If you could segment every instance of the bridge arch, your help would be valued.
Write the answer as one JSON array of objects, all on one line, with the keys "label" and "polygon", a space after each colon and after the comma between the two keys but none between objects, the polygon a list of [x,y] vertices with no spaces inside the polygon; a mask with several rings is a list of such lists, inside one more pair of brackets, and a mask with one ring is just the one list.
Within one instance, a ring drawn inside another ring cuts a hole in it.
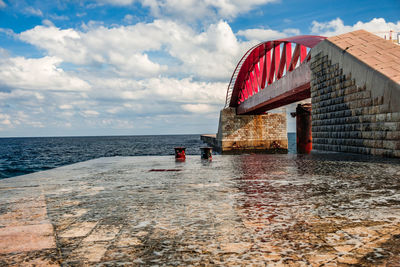
[{"label": "bridge arch", "polygon": [[[310,54],[306,51],[327,38],[322,36],[304,35],[263,42],[252,47],[245,53],[237,65],[233,73],[228,86],[226,97],[225,107],[236,107],[246,99],[264,89],[284,76],[285,72],[290,72],[304,62],[310,60]],[[292,52],[292,44],[296,45]],[[280,51],[282,45],[282,52]]]}]

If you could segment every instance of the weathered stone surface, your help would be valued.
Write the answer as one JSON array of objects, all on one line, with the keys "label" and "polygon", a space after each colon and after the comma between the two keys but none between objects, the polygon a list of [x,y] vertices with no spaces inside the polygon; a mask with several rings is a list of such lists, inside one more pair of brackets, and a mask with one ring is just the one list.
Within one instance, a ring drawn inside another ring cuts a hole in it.
[{"label": "weathered stone surface", "polygon": [[55,241],[53,234],[53,229],[52,225],[48,223],[48,224],[29,225],[19,226],[12,226],[0,228],[0,254],[6,253],[17,252],[21,252],[39,250],[51,248],[56,248]]},{"label": "weathered stone surface", "polygon": [[288,144],[286,126],[286,114],[277,113],[275,114],[253,115],[236,115],[236,108],[226,108],[221,110],[218,131],[215,139],[209,135],[202,136],[202,140],[215,147],[223,153],[243,151],[264,152],[287,152]]},{"label": "weathered stone surface", "polygon": [[[390,156],[399,156],[400,142],[399,134],[400,128],[400,84],[400,80],[385,68],[380,68],[386,63],[382,61],[394,62],[394,57],[385,57],[386,54],[400,55],[400,47],[390,43],[370,33],[362,30],[329,38],[312,49],[311,75],[312,117],[313,149]],[[370,59],[376,54],[364,53],[366,48],[374,48],[373,53],[378,53],[381,57],[379,63],[373,64]]]},{"label": "weathered stone surface", "polygon": [[[215,155],[212,162],[203,162],[199,155],[187,157],[186,162],[176,162],[173,156],[159,157],[125,157],[103,158],[29,175],[0,180],[0,215],[8,214],[0,226],[0,266],[196,266],[335,266],[349,264],[357,266],[398,266],[400,249],[400,167],[397,160],[376,158],[330,153],[305,155]],[[149,172],[156,166],[161,169],[182,169],[178,172]],[[3,238],[15,234],[18,238]]]}]

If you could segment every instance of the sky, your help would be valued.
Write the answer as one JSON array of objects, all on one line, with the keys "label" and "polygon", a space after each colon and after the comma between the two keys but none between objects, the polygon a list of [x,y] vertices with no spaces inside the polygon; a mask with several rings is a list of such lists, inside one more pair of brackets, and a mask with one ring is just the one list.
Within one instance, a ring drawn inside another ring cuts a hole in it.
[{"label": "sky", "polygon": [[[257,43],[289,36],[309,34],[331,36],[359,29],[364,29],[382,36],[390,30],[400,32],[400,0],[317,1],[271,0],[58,0],[51,1],[0,0],[0,137],[45,136],[124,135],[215,133],[218,127],[219,111],[224,107],[226,91],[232,73],[238,61],[249,48]],[[288,117],[288,131],[295,131],[294,121]],[[295,108],[293,104],[285,109],[292,113]]]}]

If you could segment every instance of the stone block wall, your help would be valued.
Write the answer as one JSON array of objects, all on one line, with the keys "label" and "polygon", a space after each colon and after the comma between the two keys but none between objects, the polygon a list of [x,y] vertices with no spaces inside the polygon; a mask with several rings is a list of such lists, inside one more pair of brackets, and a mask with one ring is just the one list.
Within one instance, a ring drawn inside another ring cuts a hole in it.
[{"label": "stone block wall", "polygon": [[396,88],[387,88],[388,83],[377,83],[357,80],[357,77],[352,77],[351,68],[361,73],[363,67],[373,75],[381,77],[367,66],[363,66],[359,61],[356,66],[343,65],[341,60],[333,57],[333,51],[324,53],[324,49],[320,49],[312,54],[311,71],[312,123],[313,149],[344,152],[400,157],[400,113],[396,105],[391,104],[391,97],[396,97]]},{"label": "stone block wall", "polygon": [[219,149],[223,152],[232,151],[239,151],[244,150],[258,152],[287,152],[288,145],[286,125],[286,115],[285,113],[258,115],[236,115],[236,108],[226,108],[221,111],[218,132],[216,137]]}]

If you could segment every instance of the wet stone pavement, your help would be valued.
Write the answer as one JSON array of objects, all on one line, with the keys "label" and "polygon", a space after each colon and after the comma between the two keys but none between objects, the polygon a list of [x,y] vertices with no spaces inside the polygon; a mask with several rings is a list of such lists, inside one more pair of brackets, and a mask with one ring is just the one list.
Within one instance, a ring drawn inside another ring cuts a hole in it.
[{"label": "wet stone pavement", "polygon": [[23,176],[0,180],[0,266],[165,266],[187,266],[191,265],[214,266],[400,266],[400,164],[398,160],[381,160],[336,154],[315,154],[310,156],[292,155],[262,155],[214,156],[213,162],[201,161],[199,156],[189,156],[185,162],[177,162],[171,157],[125,157],[103,158]]}]

